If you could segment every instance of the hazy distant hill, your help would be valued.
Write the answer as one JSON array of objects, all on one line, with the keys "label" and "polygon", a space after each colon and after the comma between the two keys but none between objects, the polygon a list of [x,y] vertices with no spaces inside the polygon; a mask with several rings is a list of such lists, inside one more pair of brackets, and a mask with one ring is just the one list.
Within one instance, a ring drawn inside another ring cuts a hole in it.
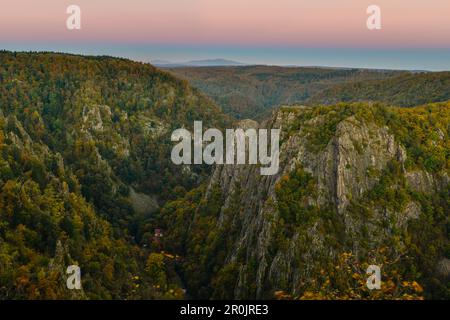
[{"label": "hazy distant hill", "polygon": [[238,62],[230,60],[222,59],[206,59],[204,60],[195,60],[184,62],[173,62],[162,60],[154,60],[150,62],[157,67],[165,68],[182,67],[200,67],[223,66],[240,66],[245,64]]},{"label": "hazy distant hill", "polygon": [[346,83],[358,81],[378,80],[388,78],[401,73],[397,71],[348,69],[309,67],[248,66],[231,67],[204,67],[200,68],[190,67],[181,67],[167,69],[172,73],[187,80],[210,97],[223,108],[223,111],[237,118],[261,118],[269,113],[271,109],[282,104],[303,103],[314,95],[339,83]]}]

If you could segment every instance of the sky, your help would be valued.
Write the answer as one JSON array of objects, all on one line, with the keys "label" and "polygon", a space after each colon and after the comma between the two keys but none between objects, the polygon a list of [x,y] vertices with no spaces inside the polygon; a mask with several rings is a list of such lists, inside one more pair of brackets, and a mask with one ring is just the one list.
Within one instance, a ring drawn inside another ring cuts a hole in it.
[{"label": "sky", "polygon": [[[201,59],[223,58],[249,63],[285,65],[313,65],[399,69],[450,70],[450,0],[125,0],[0,0],[0,48],[11,50],[46,50],[88,54],[105,54],[145,61],[157,60],[182,61]],[[67,7],[74,4],[81,8],[81,30],[68,30],[66,26]],[[374,4],[381,8],[381,30],[368,30],[366,23],[368,16],[367,7]]]}]

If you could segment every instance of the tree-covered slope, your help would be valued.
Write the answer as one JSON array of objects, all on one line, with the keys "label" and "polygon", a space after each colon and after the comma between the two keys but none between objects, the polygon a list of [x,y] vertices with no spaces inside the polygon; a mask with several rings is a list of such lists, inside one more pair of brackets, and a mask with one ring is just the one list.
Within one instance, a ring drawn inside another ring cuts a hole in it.
[{"label": "tree-covered slope", "polygon": [[[390,107],[376,103],[339,104],[331,106],[279,108],[261,127],[282,128],[279,174],[261,177],[258,166],[235,165],[218,166],[211,171],[205,166],[174,166],[170,160],[172,129],[183,127],[190,129],[194,120],[202,120],[205,127],[222,128],[231,124],[214,103],[186,82],[146,64],[108,57],[87,57],[50,53],[22,53],[0,52],[0,299],[57,298],[181,298],[184,285],[193,298],[449,298],[449,231],[450,104],[446,102],[409,108]],[[258,110],[267,111],[266,99],[277,96],[273,102],[303,99],[344,79],[392,78],[394,74],[347,70],[293,70],[280,74],[264,67],[242,67],[243,78],[215,83],[232,93],[242,87],[242,97],[257,97]],[[393,91],[403,90],[410,99],[440,100],[446,97],[446,74],[418,74],[425,79],[412,93],[408,75],[397,76],[408,81]],[[381,265],[384,290],[369,292],[365,286],[365,269],[368,264]],[[67,290],[65,269],[71,263],[81,266],[83,288],[81,292]],[[393,85],[379,87],[389,95],[376,98],[385,101],[392,100]],[[154,239],[154,228],[161,229],[165,237]]]},{"label": "tree-covered slope", "polygon": [[[172,165],[170,158],[170,134],[174,128],[192,126],[194,120],[202,119],[206,125],[221,127],[227,120],[213,103],[185,82],[146,64],[108,57],[88,57],[50,53],[15,53],[3,51],[0,55],[0,298],[65,298],[74,296],[64,286],[65,267],[70,264],[80,264],[83,277],[83,297],[98,298],[162,297],[169,292],[170,277],[166,279],[165,260],[169,257],[152,255],[148,262],[149,248],[143,249],[139,244],[152,242],[150,227],[142,229],[140,222],[166,200],[174,196],[173,190],[190,189],[204,179],[207,173],[203,168],[188,170]],[[151,271],[156,263],[158,272]]]},{"label": "tree-covered slope", "polygon": [[375,101],[388,103],[400,106],[413,106],[433,102],[440,102],[450,100],[450,72],[428,72],[426,73],[417,73],[403,74],[380,80],[370,80],[345,83],[338,84],[315,94],[306,102],[309,104],[327,104],[331,105],[340,102],[371,101]]},{"label": "tree-covered slope", "polygon": [[[450,296],[449,280],[450,252],[449,232],[450,222],[450,102],[407,108],[389,107],[384,105],[361,103],[314,107],[282,107],[263,127],[281,128],[280,172],[273,176],[261,176],[257,166],[218,166],[208,183],[167,204],[162,208],[160,217],[169,231],[164,245],[186,257],[181,268],[189,291],[198,298],[388,299],[446,298]],[[370,264],[381,267],[382,290],[369,290],[366,285],[366,269]]]},{"label": "tree-covered slope", "polygon": [[224,112],[233,116],[238,119],[252,118],[261,119],[269,115],[273,108],[283,105],[304,102],[314,95],[339,83],[384,79],[391,77],[402,72],[394,71],[370,70],[304,67],[254,66],[239,66],[235,67],[181,67],[167,69],[172,73],[187,80],[194,86],[209,96],[220,106]]}]

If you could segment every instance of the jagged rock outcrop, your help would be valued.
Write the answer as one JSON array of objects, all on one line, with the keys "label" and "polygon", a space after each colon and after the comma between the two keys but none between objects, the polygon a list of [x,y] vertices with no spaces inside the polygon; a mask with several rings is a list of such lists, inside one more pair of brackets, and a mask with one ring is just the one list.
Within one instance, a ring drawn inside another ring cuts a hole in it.
[{"label": "jagged rock outcrop", "polygon": [[[223,199],[217,226],[222,228],[226,220],[235,228],[232,247],[227,253],[226,264],[239,264],[238,274],[234,290],[234,298],[257,298],[268,297],[267,292],[280,287],[294,294],[298,294],[298,284],[310,280],[316,276],[318,257],[332,258],[336,256],[336,248],[329,244],[331,237],[323,231],[327,222],[323,217],[296,229],[293,235],[287,238],[282,247],[274,245],[280,231],[276,225],[280,218],[278,208],[277,186],[298,167],[310,174],[315,184],[316,192],[306,196],[305,206],[317,208],[319,212],[330,211],[334,220],[342,222],[346,249],[356,255],[371,249],[375,250],[391,239],[395,235],[406,231],[409,221],[420,218],[422,208],[419,202],[408,198],[399,205],[379,204],[368,195],[376,187],[385,183],[382,179],[392,166],[398,166],[398,182],[393,180],[388,189],[394,192],[408,188],[425,194],[441,191],[448,185],[448,174],[433,174],[417,168],[412,171],[406,168],[407,152],[388,126],[364,117],[353,115],[343,117],[338,121],[334,120],[333,112],[308,118],[297,129],[292,130],[301,113],[312,109],[305,107],[282,109],[268,122],[259,127],[282,128],[282,143],[280,149],[280,171],[274,176],[260,176],[257,166],[241,165],[221,165],[216,168],[210,181],[206,195],[207,200],[211,190],[218,187],[222,191]],[[318,130],[325,130],[331,118],[335,123],[334,130],[327,141],[319,149],[315,140],[311,143]],[[399,252],[407,249],[404,239],[399,236],[398,247],[394,248]],[[229,208],[240,208],[238,213]],[[400,185],[403,176],[406,182]],[[255,291],[248,291],[254,285]]]}]

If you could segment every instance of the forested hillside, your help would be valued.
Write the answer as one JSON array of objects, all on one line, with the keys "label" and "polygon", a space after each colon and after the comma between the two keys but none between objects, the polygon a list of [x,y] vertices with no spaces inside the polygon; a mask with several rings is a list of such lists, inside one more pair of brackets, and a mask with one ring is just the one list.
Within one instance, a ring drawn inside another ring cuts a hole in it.
[{"label": "forested hillside", "polygon": [[192,84],[210,97],[220,106],[224,112],[238,119],[252,118],[257,119],[262,119],[270,115],[271,110],[282,105],[304,102],[316,94],[338,83],[385,79],[401,73],[397,71],[328,68],[302,67],[256,66],[239,66],[237,67],[182,67],[166,69],[175,75],[188,80]]},{"label": "forested hillside", "polygon": [[[196,298],[241,299],[267,298],[294,299],[395,299],[450,298],[450,258],[450,102],[409,108],[394,107],[378,104],[342,104],[312,108],[299,106],[282,107],[263,127],[281,128],[280,172],[273,176],[260,176],[257,166],[218,165],[209,182],[164,206],[160,218],[169,231],[164,245],[186,257],[182,266],[182,274],[189,290]],[[382,275],[381,290],[368,290],[365,271],[370,264],[380,266]]]},{"label": "forested hillside", "polygon": [[341,83],[317,93],[310,98],[306,103],[311,104],[334,104],[340,102],[371,101],[376,101],[394,104],[400,106],[413,106],[433,102],[440,102],[450,100],[450,72],[438,72],[430,73],[419,73],[403,74],[381,80],[375,80],[359,81],[347,83]]},{"label": "forested hillside", "polygon": [[83,277],[83,293],[74,297],[99,298],[149,298],[181,296],[180,285],[165,267],[166,256],[160,254],[157,247],[152,255],[153,225],[142,226],[143,219],[151,220],[151,214],[160,204],[197,185],[208,175],[208,168],[199,167],[192,170],[174,166],[170,161],[170,133],[174,128],[192,126],[194,120],[201,119],[209,126],[222,127],[227,120],[213,103],[185,82],[146,64],[107,57],[87,57],[49,53],[14,53],[2,51],[0,55],[0,298],[72,298],[74,294],[65,289],[65,268],[71,264],[80,264]]},{"label": "forested hillside", "polygon": [[[430,103],[448,99],[448,73],[408,73],[339,69],[266,67],[262,66],[214,68],[178,69],[200,89],[192,88],[189,83],[150,65],[112,57],[91,57],[50,53],[17,53],[2,51],[0,55],[0,299],[150,299],[205,298],[396,299],[449,298],[450,240],[450,102]],[[194,120],[202,120],[204,127],[227,128],[237,125],[209,98],[198,90],[208,93],[227,113],[238,117],[266,118],[259,123],[246,121],[246,125],[281,129],[279,173],[272,176],[262,176],[256,165],[175,166],[170,159],[172,130],[179,128],[192,129]],[[369,264],[382,266],[383,290],[368,291],[365,282],[365,270]],[[79,291],[66,289],[66,267],[73,264],[81,266],[83,290]],[[309,101],[311,106],[276,106],[282,102]],[[371,103],[332,103],[336,100],[367,100]]]}]

